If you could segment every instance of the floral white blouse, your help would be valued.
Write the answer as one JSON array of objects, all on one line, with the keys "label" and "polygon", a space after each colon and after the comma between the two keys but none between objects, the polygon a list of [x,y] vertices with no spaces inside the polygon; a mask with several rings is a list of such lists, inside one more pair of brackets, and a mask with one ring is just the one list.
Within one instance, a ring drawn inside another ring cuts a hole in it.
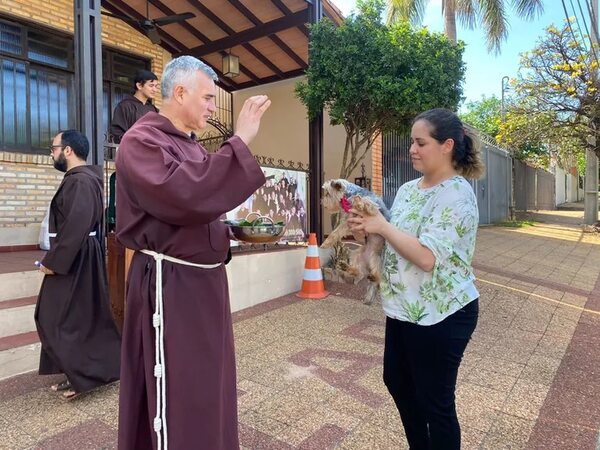
[{"label": "floral white blouse", "polygon": [[471,265],[474,252],[478,222],[478,209],[475,195],[470,184],[462,176],[455,176],[433,187],[422,189],[417,186],[420,179],[411,181],[400,187],[393,203],[390,222],[399,229],[419,239],[420,243],[432,251],[436,259],[433,272],[425,272],[398,254],[388,243],[384,249],[383,272],[381,285],[382,303],[385,314],[389,317],[422,325],[432,325],[440,322],[470,302],[478,298],[479,294],[474,284],[475,279]]}]

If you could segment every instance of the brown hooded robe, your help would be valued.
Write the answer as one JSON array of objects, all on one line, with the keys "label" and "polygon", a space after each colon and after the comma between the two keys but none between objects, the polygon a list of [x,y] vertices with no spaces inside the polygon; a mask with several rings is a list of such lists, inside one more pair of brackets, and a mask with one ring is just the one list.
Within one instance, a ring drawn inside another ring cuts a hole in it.
[{"label": "brown hooded robe", "polygon": [[[58,234],[50,239],[50,249],[42,260],[44,266],[54,271],[56,275],[45,275],[36,305],[35,320],[42,346],[39,370],[40,374],[64,373],[76,391],[83,392],[119,379],[120,338],[110,310],[104,253],[100,235],[103,210],[103,188],[102,169],[98,166],[78,166],[67,172],[50,205],[49,232]],[[90,232],[96,232],[97,236],[89,236]]]},{"label": "brown hooded robe", "polygon": [[[192,263],[213,264],[225,261],[229,248],[229,235],[226,227],[219,219],[221,215],[239,205],[265,182],[264,175],[246,145],[236,135],[228,140],[217,153],[210,154],[192,138],[179,130],[165,117],[155,113],[148,113],[127,132],[117,154],[117,238],[128,248],[136,250],[129,271],[123,340],[119,424],[119,450],[156,449],[156,435],[152,426],[156,411],[156,383],[153,373],[155,361],[155,337],[152,319],[154,309],[156,265],[154,259],[138,250],[150,250]],[[170,449],[238,450],[236,376],[233,336],[226,271],[224,265],[211,269],[196,268],[163,261],[163,274],[168,442]]]}]

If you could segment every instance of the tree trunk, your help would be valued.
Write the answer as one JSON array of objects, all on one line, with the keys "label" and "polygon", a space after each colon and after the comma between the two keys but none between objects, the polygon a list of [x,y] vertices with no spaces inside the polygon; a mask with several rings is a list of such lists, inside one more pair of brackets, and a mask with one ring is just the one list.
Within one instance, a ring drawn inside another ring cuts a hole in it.
[{"label": "tree trunk", "polygon": [[449,41],[455,43],[457,42],[456,19],[455,0],[444,0],[444,15],[445,29],[445,33]]}]

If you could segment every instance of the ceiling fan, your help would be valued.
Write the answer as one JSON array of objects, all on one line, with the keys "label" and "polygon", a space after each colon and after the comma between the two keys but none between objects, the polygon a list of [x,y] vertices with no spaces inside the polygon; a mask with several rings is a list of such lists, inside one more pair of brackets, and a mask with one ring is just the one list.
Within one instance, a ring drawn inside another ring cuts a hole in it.
[{"label": "ceiling fan", "polygon": [[131,24],[136,25],[141,28],[144,33],[150,40],[154,44],[158,44],[161,42],[161,38],[158,32],[158,27],[174,23],[183,22],[196,16],[195,14],[190,12],[165,16],[153,19],[149,19],[149,0],[146,3],[146,18],[142,19],[135,19],[123,15],[115,14],[105,11],[101,11],[101,14],[111,17],[117,18]]}]

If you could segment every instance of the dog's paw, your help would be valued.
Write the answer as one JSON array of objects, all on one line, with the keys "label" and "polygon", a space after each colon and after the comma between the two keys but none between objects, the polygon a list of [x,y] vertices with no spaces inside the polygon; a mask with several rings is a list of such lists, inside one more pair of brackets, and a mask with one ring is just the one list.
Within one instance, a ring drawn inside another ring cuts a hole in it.
[{"label": "dog's paw", "polygon": [[333,247],[335,244],[335,240],[332,236],[334,235],[329,235],[323,242],[320,247],[324,249],[327,249]]}]

